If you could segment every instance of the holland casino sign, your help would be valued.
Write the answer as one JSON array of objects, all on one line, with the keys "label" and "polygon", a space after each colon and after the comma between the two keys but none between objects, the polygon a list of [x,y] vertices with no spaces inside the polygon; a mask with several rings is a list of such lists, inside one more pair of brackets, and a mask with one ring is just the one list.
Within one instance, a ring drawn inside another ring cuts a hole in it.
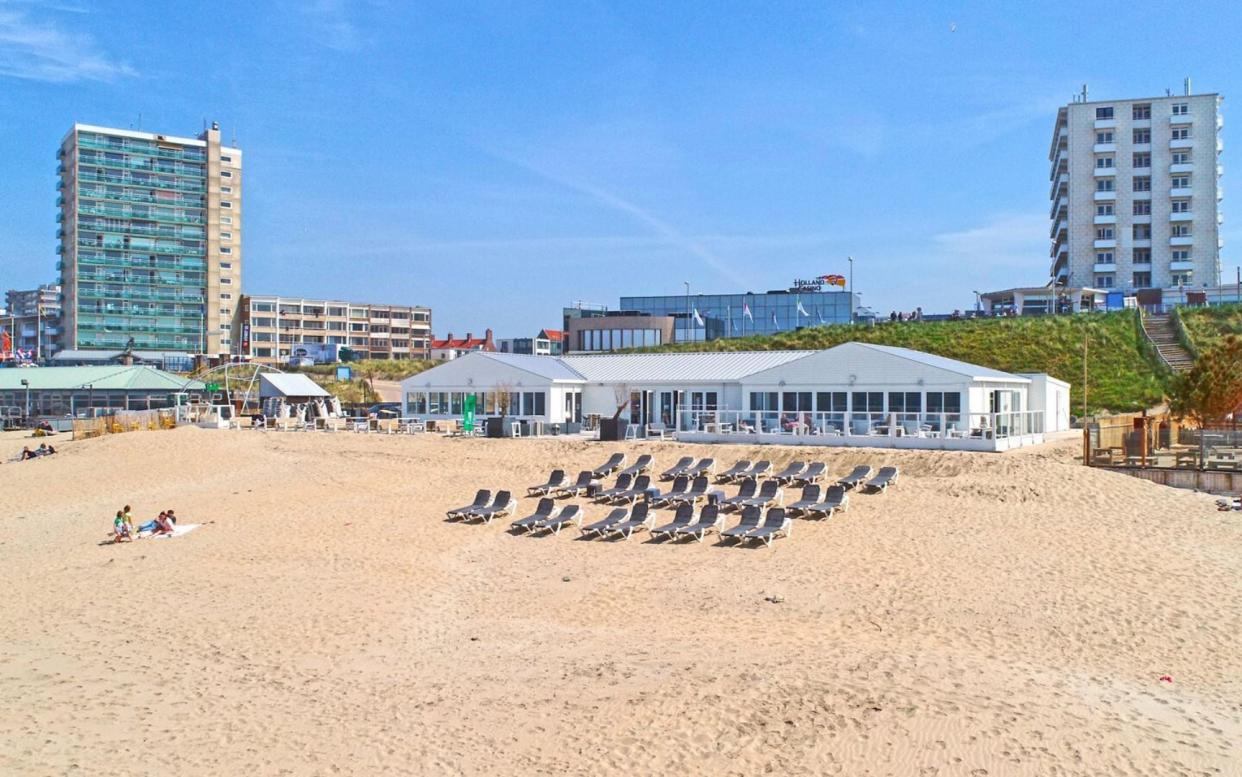
[{"label": "holland casino sign", "polygon": [[811,279],[795,279],[789,291],[798,292],[822,292],[825,285],[834,286],[845,287],[846,283],[845,277],[841,275],[833,274],[829,275],[817,276]]}]

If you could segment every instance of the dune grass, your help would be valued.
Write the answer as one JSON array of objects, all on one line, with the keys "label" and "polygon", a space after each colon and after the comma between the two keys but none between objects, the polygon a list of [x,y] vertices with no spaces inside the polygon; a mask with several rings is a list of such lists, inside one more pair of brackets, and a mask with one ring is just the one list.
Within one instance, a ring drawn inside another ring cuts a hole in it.
[{"label": "dune grass", "polygon": [[1176,314],[1192,352],[1197,354],[1216,344],[1225,336],[1231,334],[1242,336],[1242,304],[1229,304],[1210,307],[1188,308],[1178,308]]}]

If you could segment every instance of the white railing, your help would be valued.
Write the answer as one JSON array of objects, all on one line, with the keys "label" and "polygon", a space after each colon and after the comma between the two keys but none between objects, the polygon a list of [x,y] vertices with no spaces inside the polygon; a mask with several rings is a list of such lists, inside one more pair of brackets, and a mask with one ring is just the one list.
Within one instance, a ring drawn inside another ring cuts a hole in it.
[{"label": "white railing", "polygon": [[1029,411],[1002,413],[881,413],[703,410],[684,410],[678,414],[677,431],[727,435],[784,434],[793,436],[812,435],[843,437],[912,437],[999,439],[1044,433],[1044,411]]}]

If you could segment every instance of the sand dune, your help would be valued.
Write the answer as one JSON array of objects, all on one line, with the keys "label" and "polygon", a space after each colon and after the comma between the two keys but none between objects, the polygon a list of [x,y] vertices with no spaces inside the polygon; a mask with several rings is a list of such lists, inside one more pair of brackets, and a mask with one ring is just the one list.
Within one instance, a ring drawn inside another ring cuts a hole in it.
[{"label": "sand dune", "polygon": [[[1242,757],[1242,520],[1214,509],[1213,499],[1075,465],[1073,443],[1004,454],[829,450],[815,453],[841,475],[856,463],[900,464],[904,480],[885,496],[857,496],[848,512],[823,523],[797,522],[792,537],[770,549],[575,540],[576,531],[550,538],[511,537],[502,525],[464,526],[442,522],[443,510],[467,502],[477,487],[518,489],[542,481],[554,465],[572,472],[601,462],[610,450],[653,451],[665,467],[683,453],[789,461],[813,451],[770,447],[650,445],[221,432],[183,429],[61,444],[55,459],[0,465],[6,493],[0,521],[0,772],[7,774],[514,774],[1237,775]],[[172,541],[100,546],[116,508],[128,501],[144,520],[168,505],[202,529]],[[0,437],[0,457],[10,457],[25,441]]]}]

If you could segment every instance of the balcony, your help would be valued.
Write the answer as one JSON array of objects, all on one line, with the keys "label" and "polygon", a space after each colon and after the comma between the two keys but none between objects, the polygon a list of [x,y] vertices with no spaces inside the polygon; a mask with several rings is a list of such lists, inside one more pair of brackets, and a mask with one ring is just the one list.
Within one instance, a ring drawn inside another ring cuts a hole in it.
[{"label": "balcony", "polygon": [[1136,119],[1132,120],[1131,125],[1133,128],[1142,129],[1149,129],[1152,125],[1150,118],[1146,119]]},{"label": "balcony", "polygon": [[1194,143],[1193,138],[1175,138],[1169,140],[1169,149],[1183,149],[1192,148]]},{"label": "balcony", "polygon": [[1117,148],[1116,143],[1095,143],[1092,150],[1096,153],[1114,153]]},{"label": "balcony", "polygon": [[1137,152],[1150,152],[1152,149],[1151,143],[1136,143],[1132,145],[1132,151]]},{"label": "balcony", "polygon": [[1116,200],[1116,191],[1095,191],[1093,197],[1094,201],[1111,201]]},{"label": "balcony", "polygon": [[1172,236],[1169,240],[1169,245],[1173,247],[1188,247],[1193,246],[1193,236]]},{"label": "balcony", "polygon": [[1170,196],[1175,198],[1182,197],[1191,197],[1194,191],[1190,188],[1183,188],[1179,187],[1170,189]]},{"label": "balcony", "polygon": [[1115,249],[1117,245],[1116,238],[1110,239],[1096,239],[1093,243],[1094,248],[1099,249]]},{"label": "balcony", "polygon": [[1117,223],[1117,219],[1116,215],[1095,215],[1093,221],[1093,223],[1097,225],[1114,225]]},{"label": "balcony", "polygon": [[1117,126],[1117,121],[1114,117],[1113,119],[1094,119],[1094,129],[1115,129]]},{"label": "balcony", "polygon": [[1136,224],[1152,224],[1152,218],[1150,214],[1142,214],[1140,215],[1133,215],[1131,218],[1131,223]]},{"label": "balcony", "polygon": [[1150,191],[1133,191],[1131,194],[1131,199],[1136,200],[1150,200],[1152,199]]},{"label": "balcony", "polygon": [[1114,166],[1100,167],[1098,166],[1093,169],[1093,173],[1095,177],[1112,177],[1116,175],[1117,168]]},{"label": "balcony", "polygon": [[1169,214],[1169,222],[1189,222],[1194,220],[1192,212],[1185,211],[1180,212],[1173,212]]},{"label": "balcony", "polygon": [[1168,123],[1171,125],[1184,125],[1192,123],[1192,117],[1188,114],[1173,114],[1168,117]]},{"label": "balcony", "polygon": [[1131,267],[1132,271],[1149,271],[1152,269],[1152,265],[1150,261],[1144,262],[1138,261],[1140,262],[1132,262]]},{"label": "balcony", "polygon": [[1176,260],[1170,262],[1170,270],[1175,272],[1180,271],[1192,271],[1195,267],[1195,262],[1188,260]]},{"label": "balcony", "polygon": [[1152,245],[1152,240],[1149,238],[1134,238],[1131,242],[1132,248],[1150,248]]},{"label": "balcony", "polygon": [[1062,218],[1054,222],[1050,234],[1050,239],[1054,239],[1059,234],[1067,231],[1068,223],[1066,219]]},{"label": "balcony", "polygon": [[1171,164],[1169,168],[1170,174],[1177,174],[1192,173],[1194,165],[1191,163],[1184,163],[1180,164]]},{"label": "balcony", "polygon": [[1100,273],[1108,273],[1115,272],[1117,268],[1116,263],[1095,263],[1093,266],[1093,272]]}]

